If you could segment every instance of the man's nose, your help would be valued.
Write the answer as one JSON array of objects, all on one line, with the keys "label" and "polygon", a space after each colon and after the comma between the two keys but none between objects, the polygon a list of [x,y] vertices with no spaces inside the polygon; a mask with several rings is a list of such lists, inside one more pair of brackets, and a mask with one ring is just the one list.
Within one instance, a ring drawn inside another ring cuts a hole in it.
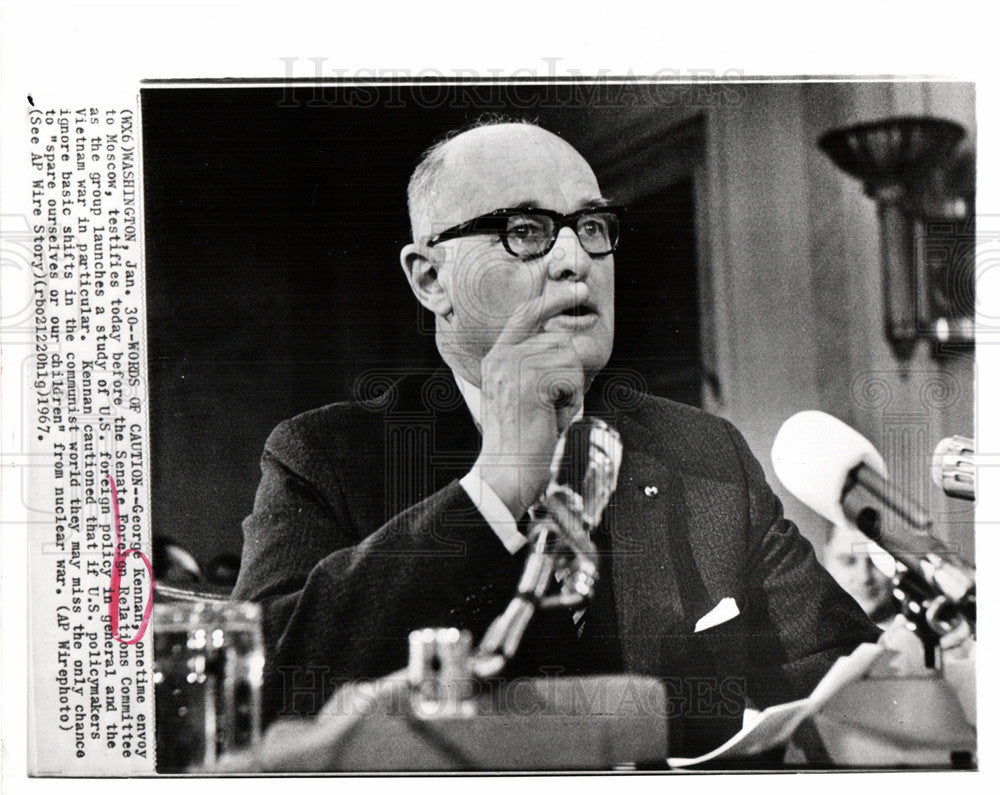
[{"label": "man's nose", "polygon": [[547,256],[547,264],[549,277],[555,280],[571,279],[581,281],[585,279],[589,273],[592,263],[591,257],[583,248],[575,231],[566,225],[559,230],[554,246]]}]

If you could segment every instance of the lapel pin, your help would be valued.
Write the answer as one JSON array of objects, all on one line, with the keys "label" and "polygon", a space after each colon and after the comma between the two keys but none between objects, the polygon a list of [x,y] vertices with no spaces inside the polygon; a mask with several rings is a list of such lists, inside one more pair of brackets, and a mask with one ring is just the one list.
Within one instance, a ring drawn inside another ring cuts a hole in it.
[{"label": "lapel pin", "polygon": [[654,497],[658,495],[659,491],[656,485],[648,485],[644,487],[644,492],[647,497]]}]

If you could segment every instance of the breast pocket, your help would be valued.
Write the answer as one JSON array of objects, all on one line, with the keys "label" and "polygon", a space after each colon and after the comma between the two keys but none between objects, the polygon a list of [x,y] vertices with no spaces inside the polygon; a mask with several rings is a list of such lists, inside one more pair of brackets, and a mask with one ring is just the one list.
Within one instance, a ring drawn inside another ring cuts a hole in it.
[{"label": "breast pocket", "polygon": [[713,674],[722,677],[743,674],[746,666],[748,637],[746,619],[740,614],[701,631],[692,633],[691,640],[692,652],[703,661],[701,668],[710,668]]},{"label": "breast pocket", "polygon": [[705,752],[719,745],[739,730],[747,701],[746,661],[748,644],[747,625],[743,615],[738,616],[699,632],[692,632],[675,638],[666,657],[670,661],[665,684],[670,712],[671,755],[687,755]]}]

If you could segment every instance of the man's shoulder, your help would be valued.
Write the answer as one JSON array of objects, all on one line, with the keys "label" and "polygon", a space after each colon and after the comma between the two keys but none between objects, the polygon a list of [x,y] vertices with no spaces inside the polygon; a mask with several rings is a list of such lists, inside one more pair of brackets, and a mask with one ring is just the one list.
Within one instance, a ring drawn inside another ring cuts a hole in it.
[{"label": "man's shoulder", "polygon": [[331,437],[342,436],[351,436],[370,432],[370,428],[385,425],[385,407],[374,401],[345,400],[332,403],[308,410],[280,422],[271,434],[271,439],[298,438],[306,442],[311,440],[327,442]]},{"label": "man's shoulder", "polygon": [[344,400],[311,409],[281,421],[270,432],[265,445],[265,454],[276,458],[292,468],[313,468],[324,462],[340,462],[335,465],[342,468],[344,461],[368,462],[375,450],[385,446],[380,443],[386,425],[385,410],[375,401]]},{"label": "man's shoulder", "polygon": [[619,429],[626,449],[638,450],[648,455],[670,461],[682,471],[698,473],[711,477],[731,477],[732,473],[740,469],[740,450],[743,445],[741,435],[728,420],[694,406],[634,389],[618,391],[617,400],[605,400],[603,410],[608,421]]},{"label": "man's shoulder", "polygon": [[354,389],[355,397],[311,409],[279,422],[267,443],[272,446],[282,441],[293,440],[296,444],[317,446],[328,450],[332,447],[342,447],[349,451],[354,446],[371,446],[383,437],[388,427],[407,423],[425,425],[435,415],[446,417],[462,405],[462,398],[453,379],[442,374],[440,368],[429,373],[422,372],[403,375],[392,373],[359,378]]},{"label": "man's shoulder", "polygon": [[720,426],[726,423],[725,420],[698,407],[649,393],[636,393],[637,407],[639,413],[644,416],[658,418],[668,421],[685,423],[704,424],[711,426]]},{"label": "man's shoulder", "polygon": [[611,418],[647,426],[652,430],[661,430],[685,434],[708,434],[728,436],[733,428],[728,421],[703,409],[628,386],[609,383],[601,387],[601,395],[594,401],[599,413]]},{"label": "man's shoulder", "polygon": [[[404,380],[386,384],[382,389],[368,392],[360,399],[339,401],[306,411],[283,421],[271,433],[266,447],[274,454],[298,456],[316,449],[339,458],[368,457],[371,451],[385,452],[386,428],[404,423],[420,423],[432,414],[440,425],[469,423],[460,394],[453,394],[431,378],[415,386]],[[728,421],[696,407],[622,385],[602,386],[595,384],[600,391],[593,401],[588,398],[588,412],[605,419],[620,430],[627,448],[688,463],[695,469],[703,470],[706,455],[722,460],[731,458],[739,435]]]}]

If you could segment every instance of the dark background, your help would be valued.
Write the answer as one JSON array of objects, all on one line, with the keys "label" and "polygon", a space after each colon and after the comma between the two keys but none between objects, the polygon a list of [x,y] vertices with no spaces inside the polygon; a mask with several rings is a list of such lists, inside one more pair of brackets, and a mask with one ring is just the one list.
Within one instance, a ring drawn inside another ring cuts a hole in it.
[{"label": "dark background", "polygon": [[650,179],[651,168],[628,169],[630,118],[620,97],[605,103],[581,99],[577,86],[435,87],[432,95],[397,85],[312,88],[146,88],[142,93],[147,294],[154,534],[174,539],[192,552],[203,568],[217,554],[240,552],[240,520],[251,511],[263,441],[278,422],[305,410],[357,395],[357,378],[376,369],[390,375],[439,366],[431,317],[414,300],[398,263],[398,251],[409,239],[404,187],[421,154],[440,134],[478,118],[484,109],[535,120],[567,139],[592,163],[606,197],[630,206],[616,260],[616,341],[610,368],[657,394],[699,405],[702,379],[692,177],[685,174],[686,152],[673,148],[674,165]]}]

